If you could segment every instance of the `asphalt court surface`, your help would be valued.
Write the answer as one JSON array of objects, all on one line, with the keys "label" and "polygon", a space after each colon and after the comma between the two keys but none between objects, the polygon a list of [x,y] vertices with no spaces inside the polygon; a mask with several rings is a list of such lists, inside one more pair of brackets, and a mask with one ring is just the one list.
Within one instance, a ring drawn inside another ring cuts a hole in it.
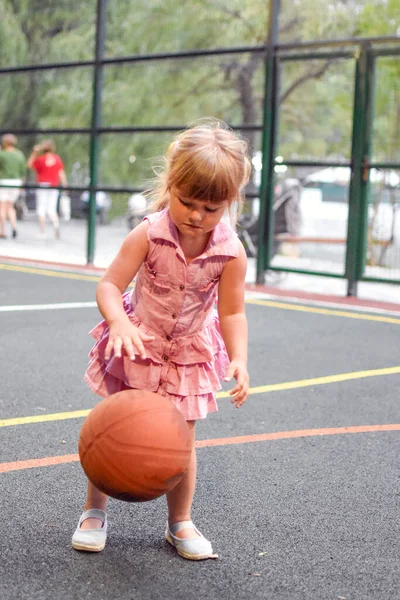
[{"label": "asphalt court surface", "polygon": [[[400,315],[359,312],[351,308],[333,309],[253,298],[246,305],[249,322],[249,368],[253,393],[244,407],[236,411],[222,392],[218,412],[197,425],[199,475],[192,517],[220,555],[219,560],[194,563],[178,558],[162,539],[166,515],[164,498],[137,506],[111,500],[109,507],[110,530],[106,549],[97,556],[74,552],[69,544],[85,497],[85,479],[76,458],[78,434],[84,417],[70,418],[74,411],[87,411],[98,401],[82,382],[91,340],[87,333],[100,318],[93,301],[97,276],[4,265],[0,267],[0,350],[2,381],[0,403],[0,596],[1,600],[98,598],[128,600],[241,598],[284,599],[394,599],[400,597],[399,566],[399,410],[400,358],[399,351]],[[47,465],[48,457],[72,457],[65,464]],[[44,466],[26,462],[45,458]]]}]

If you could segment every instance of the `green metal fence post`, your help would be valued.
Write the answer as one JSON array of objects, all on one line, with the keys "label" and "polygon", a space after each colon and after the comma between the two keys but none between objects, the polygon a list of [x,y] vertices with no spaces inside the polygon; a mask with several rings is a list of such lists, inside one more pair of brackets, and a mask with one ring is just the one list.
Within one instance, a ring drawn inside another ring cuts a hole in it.
[{"label": "green metal fence post", "polygon": [[362,177],[361,188],[360,215],[360,232],[358,244],[358,250],[357,279],[361,280],[364,274],[368,244],[368,231],[369,221],[368,217],[370,185],[370,160],[372,145],[373,115],[374,110],[375,82],[375,72],[376,60],[372,53],[370,47],[366,51],[365,97],[364,120]]},{"label": "green metal fence post", "polygon": [[273,237],[273,207],[274,185],[274,166],[276,139],[277,105],[277,69],[276,46],[278,39],[278,29],[280,6],[280,0],[270,0],[269,9],[268,42],[265,64],[265,83],[263,117],[262,150],[262,167],[260,193],[260,209],[258,239],[257,260],[256,282],[262,285],[265,281],[265,272],[270,262]]},{"label": "green metal fence post", "polygon": [[96,221],[96,193],[98,170],[99,146],[99,135],[98,130],[101,125],[101,110],[103,79],[103,64],[106,29],[107,9],[107,4],[108,0],[97,0],[96,40],[95,43],[95,60],[93,78],[93,91],[90,140],[90,171],[88,233],[87,240],[87,264],[93,264],[94,258],[95,243]]},{"label": "green metal fence post", "polygon": [[351,154],[351,176],[349,190],[349,207],[347,237],[346,260],[345,276],[348,281],[347,296],[357,296],[357,287],[360,276],[360,262],[361,258],[359,254],[360,248],[360,236],[362,232],[363,222],[361,218],[361,209],[363,193],[363,168],[365,164],[365,119],[366,103],[365,99],[366,87],[367,55],[366,47],[362,45],[356,62],[356,76],[354,94],[352,143]]}]

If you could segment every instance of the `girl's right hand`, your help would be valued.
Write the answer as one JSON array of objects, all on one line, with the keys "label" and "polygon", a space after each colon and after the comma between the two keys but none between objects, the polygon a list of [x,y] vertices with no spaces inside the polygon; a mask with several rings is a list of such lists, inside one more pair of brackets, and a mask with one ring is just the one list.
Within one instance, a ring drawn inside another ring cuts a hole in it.
[{"label": "girl's right hand", "polygon": [[121,357],[123,347],[130,360],[135,360],[135,354],[138,354],[142,359],[146,359],[145,349],[143,343],[154,340],[154,336],[150,336],[141,331],[128,320],[114,321],[109,327],[109,339],[105,351],[105,360],[109,360],[113,351],[115,357]]}]

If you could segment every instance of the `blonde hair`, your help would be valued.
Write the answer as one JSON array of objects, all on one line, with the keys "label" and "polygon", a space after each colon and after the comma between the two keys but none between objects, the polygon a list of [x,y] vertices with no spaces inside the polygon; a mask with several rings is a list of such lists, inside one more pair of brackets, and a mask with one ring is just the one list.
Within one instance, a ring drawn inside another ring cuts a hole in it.
[{"label": "blonde hair", "polygon": [[246,141],[242,139],[223,123],[216,120],[208,120],[191,127],[177,135],[169,147],[164,162],[164,167],[158,175],[153,187],[147,193],[152,200],[151,206],[156,212],[165,208],[169,205],[169,192],[172,187],[177,188],[181,194],[188,198],[218,203],[227,201],[229,208],[236,201],[238,205],[238,215],[244,198],[244,188],[249,179],[251,167],[248,155],[248,146]]},{"label": "blonde hair", "polygon": [[46,140],[45,140],[40,144],[40,148],[43,153],[48,153],[46,152],[55,153],[56,149],[55,143],[52,140],[48,139]]},{"label": "blonde hair", "polygon": [[1,144],[4,146],[10,146],[15,147],[17,144],[17,138],[15,135],[11,134],[4,134],[1,139]]}]

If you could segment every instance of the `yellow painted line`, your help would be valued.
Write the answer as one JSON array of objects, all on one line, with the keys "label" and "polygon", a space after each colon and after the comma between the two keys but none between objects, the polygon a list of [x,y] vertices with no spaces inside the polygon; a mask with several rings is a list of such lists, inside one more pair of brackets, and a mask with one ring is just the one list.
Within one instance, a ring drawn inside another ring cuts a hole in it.
[{"label": "yellow painted line", "polygon": [[[296,381],[252,387],[249,391],[250,395],[295,389],[320,385],[324,385],[346,381],[374,377],[400,374],[400,366],[386,368],[345,373]],[[81,418],[86,417],[89,413],[91,409],[74,411],[22,417],[0,420],[0,427],[4,427],[20,425]],[[223,391],[216,394],[218,399],[230,397],[229,391]]]},{"label": "yellow painted line", "polygon": [[84,409],[86,410],[81,410],[49,414],[36,415],[24,417],[15,418],[0,420],[0,427],[4,427],[11,426],[27,424],[39,423],[72,419],[81,418],[86,417],[89,413],[91,409]]},{"label": "yellow painted line", "polygon": [[246,303],[268,306],[275,308],[318,314],[348,318],[363,320],[396,324],[400,324],[400,319],[376,315],[364,314],[354,312],[320,308],[295,304],[255,299],[247,299]]},{"label": "yellow painted line", "polygon": [[[75,280],[93,281],[98,282],[100,279],[101,275],[89,275],[76,273],[72,273],[61,271],[56,271],[38,268],[30,267],[23,267],[11,265],[3,264],[0,263],[0,269],[21,272],[32,274],[36,274],[45,276],[63,278]],[[128,287],[130,288],[134,286],[131,282]]]},{"label": "yellow painted line", "polygon": [[60,271],[54,271],[50,270],[31,267],[24,267],[4,264],[0,264],[0,269],[19,272],[42,275],[45,276],[54,277],[77,280],[94,281],[98,282],[101,276],[90,275],[75,273],[71,273]]},{"label": "yellow painted line", "polygon": [[[370,321],[391,323],[394,324],[400,324],[400,319],[390,317],[346,311],[320,308],[313,306],[309,306],[301,304],[289,303],[274,301],[254,299],[247,298],[245,303],[267,306],[280,309],[311,313]],[[45,276],[62,278],[76,280],[93,281],[98,282],[101,275],[91,275],[52,270],[32,267],[26,267],[4,264],[0,264],[0,269],[41,275]],[[133,283],[128,286],[133,288]]]},{"label": "yellow painted line", "polygon": [[[400,374],[400,366],[394,367],[345,373],[341,374],[320,377],[290,382],[286,382],[277,384],[271,384],[250,388],[250,394],[268,393],[273,392],[314,386],[319,385],[324,385],[346,381],[366,378],[371,377],[383,376],[395,374]],[[229,397],[229,392],[221,392],[217,394],[217,398]]]}]

